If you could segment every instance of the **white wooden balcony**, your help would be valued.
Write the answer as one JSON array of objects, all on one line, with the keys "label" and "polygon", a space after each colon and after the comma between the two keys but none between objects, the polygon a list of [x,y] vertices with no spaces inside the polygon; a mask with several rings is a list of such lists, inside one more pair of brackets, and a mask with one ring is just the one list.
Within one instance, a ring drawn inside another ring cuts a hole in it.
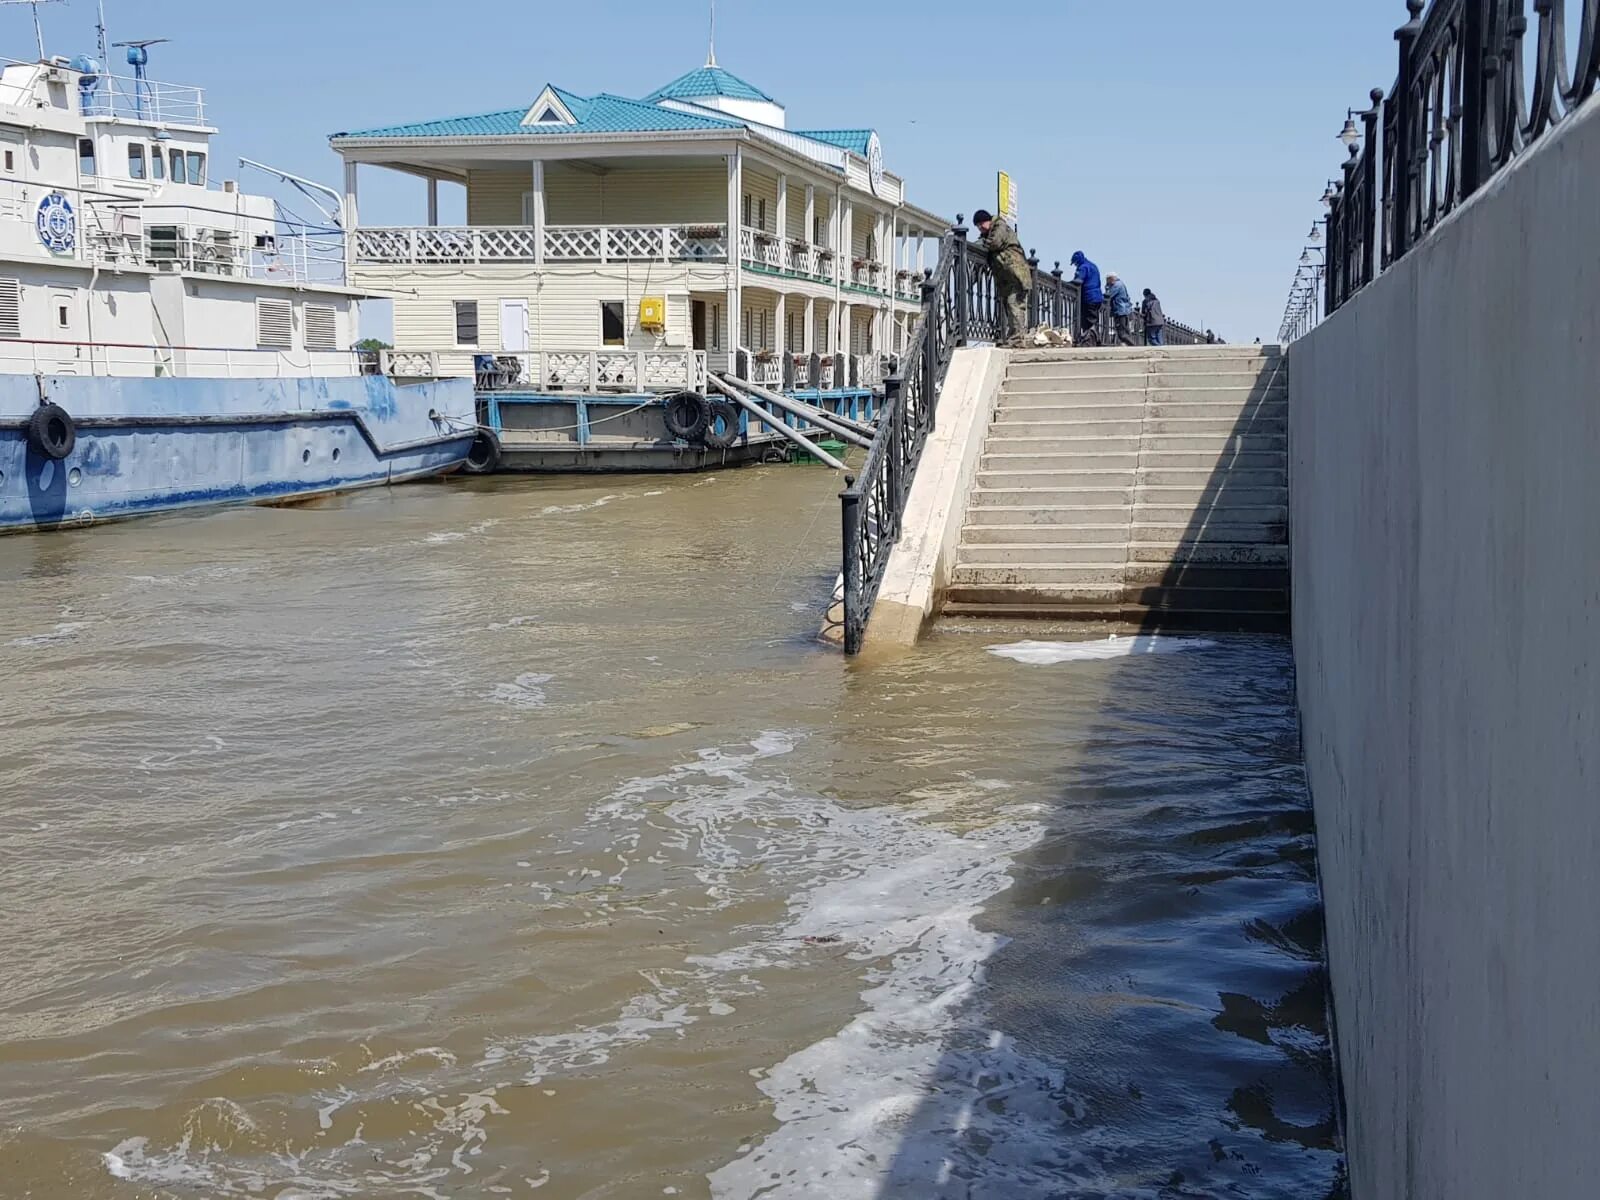
[{"label": "white wooden balcony", "polygon": [[354,258],[358,264],[447,265],[494,263],[599,263],[639,261],[688,262],[726,262],[728,257],[727,225],[714,224],[564,226],[545,226],[541,243],[533,226],[409,227],[373,227],[356,230]]},{"label": "white wooden balcony", "polygon": [[441,350],[390,350],[379,352],[379,372],[395,378],[429,379],[473,377],[482,390],[498,390],[648,393],[669,393],[687,389],[705,392],[708,360],[704,351],[632,351],[615,348],[556,350],[538,352],[480,351],[460,347]]},{"label": "white wooden balcony", "polygon": [[797,238],[780,238],[772,232],[743,225],[740,230],[740,261],[749,266],[831,284],[834,277],[834,254],[825,248]]}]

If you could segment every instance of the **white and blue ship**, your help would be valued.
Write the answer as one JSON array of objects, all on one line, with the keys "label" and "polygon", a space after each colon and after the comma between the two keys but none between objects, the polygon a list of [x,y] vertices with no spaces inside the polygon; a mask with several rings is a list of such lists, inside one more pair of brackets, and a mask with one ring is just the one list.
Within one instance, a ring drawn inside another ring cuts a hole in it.
[{"label": "white and blue ship", "polygon": [[0,531],[50,529],[218,504],[283,501],[437,475],[463,467],[477,434],[473,382],[465,379],[406,384],[366,370],[376,366],[355,348],[358,290],[347,287],[346,218],[340,193],[280,173],[313,207],[302,215],[215,174],[203,91],[149,79],[147,45],[128,47],[129,78],[107,73],[104,30],[99,55],[0,65]]}]

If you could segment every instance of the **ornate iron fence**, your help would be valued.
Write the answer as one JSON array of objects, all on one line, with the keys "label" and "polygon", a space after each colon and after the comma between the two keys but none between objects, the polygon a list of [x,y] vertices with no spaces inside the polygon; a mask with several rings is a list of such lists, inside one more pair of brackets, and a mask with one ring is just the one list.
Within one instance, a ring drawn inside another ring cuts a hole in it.
[{"label": "ornate iron fence", "polygon": [[[888,379],[876,435],[859,476],[848,476],[842,494],[844,647],[848,654],[859,652],[869,615],[894,546],[900,535],[904,509],[924,446],[935,425],[939,395],[955,350],[971,342],[997,341],[1004,327],[988,253],[967,238],[969,232],[959,224],[941,239],[938,264],[922,281],[922,312],[908,340],[900,372]],[[1031,324],[1080,332],[1082,307],[1080,285],[1064,276],[1058,263],[1053,271],[1041,273],[1034,255],[1033,285],[1028,304]],[[1179,345],[1207,341],[1207,337],[1185,325],[1168,321],[1169,340]]]},{"label": "ornate iron fence", "polygon": [[[1326,310],[1331,313],[1422,240],[1444,219],[1493,177],[1600,90],[1600,0],[1406,0],[1409,20],[1396,34],[1400,55],[1395,85],[1388,94],[1372,91],[1372,108],[1354,115],[1347,136],[1351,143],[1342,181],[1332,189],[1326,276]],[[1361,116],[1365,140],[1357,138],[1354,117]]]}]

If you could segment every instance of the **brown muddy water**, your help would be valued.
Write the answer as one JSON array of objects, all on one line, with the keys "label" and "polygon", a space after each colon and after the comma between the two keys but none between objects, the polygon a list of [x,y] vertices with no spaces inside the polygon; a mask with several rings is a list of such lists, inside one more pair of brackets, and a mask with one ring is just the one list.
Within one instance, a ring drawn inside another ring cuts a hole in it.
[{"label": "brown muddy water", "polygon": [[1223,639],[1174,653],[1039,665],[990,653],[1035,631],[953,628],[892,664],[848,664],[812,639],[837,559],[837,481],[815,468],[775,467],[705,477],[422,485],[298,509],[252,509],[0,542],[0,1198],[315,1197],[1124,1198],[1341,1196],[1312,828],[1298,757],[1287,645],[1271,639]]}]

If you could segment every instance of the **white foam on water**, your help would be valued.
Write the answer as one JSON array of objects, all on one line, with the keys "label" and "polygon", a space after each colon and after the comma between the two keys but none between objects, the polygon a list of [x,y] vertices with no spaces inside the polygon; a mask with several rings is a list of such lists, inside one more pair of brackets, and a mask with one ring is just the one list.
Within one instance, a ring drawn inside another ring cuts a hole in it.
[{"label": "white foam on water", "polygon": [[576,514],[602,508],[625,497],[619,494],[608,494],[592,501],[576,503],[569,505],[549,505],[542,510],[541,515],[547,516],[566,515]]},{"label": "white foam on water", "polygon": [[15,638],[8,643],[9,647],[20,648],[47,646],[71,640],[92,623],[87,621],[59,622],[53,630],[45,633]]},{"label": "white foam on water", "polygon": [[1056,642],[1028,641],[986,647],[990,654],[1029,665],[1052,665],[1071,662],[1098,661],[1135,656],[1169,654],[1214,648],[1218,643],[1209,639],[1145,635],[1133,636],[1113,636],[1103,641]]},{"label": "white foam on water", "polygon": [[512,682],[498,684],[482,698],[514,708],[525,710],[541,709],[547,706],[547,694],[544,686],[553,680],[554,676],[547,674],[528,673],[519,676]]},{"label": "white foam on water", "polygon": [[499,518],[490,518],[472,525],[463,531],[440,531],[432,533],[423,538],[418,544],[429,545],[449,544],[480,536],[501,523]]}]

